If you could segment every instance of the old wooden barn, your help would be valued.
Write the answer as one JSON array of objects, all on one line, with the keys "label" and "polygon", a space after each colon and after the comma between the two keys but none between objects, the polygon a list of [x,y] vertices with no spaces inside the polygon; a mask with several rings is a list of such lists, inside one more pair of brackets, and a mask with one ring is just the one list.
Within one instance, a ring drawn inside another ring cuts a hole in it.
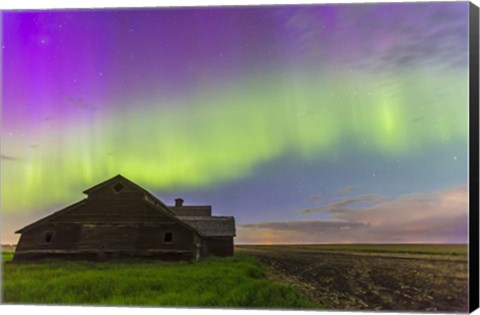
[{"label": "old wooden barn", "polygon": [[212,206],[185,206],[181,198],[175,199],[175,205],[168,206],[146,190],[122,176],[118,175],[84,191],[86,198],[80,201],[24,227],[16,232],[21,234],[14,256],[14,261],[31,260],[45,258],[83,259],[100,260],[127,257],[154,258],[169,260],[197,260],[205,256],[232,256],[234,250],[235,222],[232,216],[212,216]]}]

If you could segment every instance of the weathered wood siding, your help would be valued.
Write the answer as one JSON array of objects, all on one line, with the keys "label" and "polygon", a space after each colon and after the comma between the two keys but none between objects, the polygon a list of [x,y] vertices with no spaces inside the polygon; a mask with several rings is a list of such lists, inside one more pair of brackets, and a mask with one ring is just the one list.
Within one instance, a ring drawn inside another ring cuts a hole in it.
[{"label": "weathered wood siding", "polygon": [[153,206],[144,201],[140,198],[135,199],[93,200],[87,199],[84,205],[63,214],[51,220],[51,222],[64,223],[68,222],[85,223],[123,223],[128,224],[150,222],[174,222],[176,221],[167,216]]},{"label": "weathered wood siding", "polygon": [[[125,181],[120,180],[111,184],[92,191],[88,193],[88,199],[106,199],[110,200],[115,199],[128,199],[143,198],[144,192],[136,187]],[[119,183],[123,186],[121,191],[117,192],[114,190],[114,186]]]},{"label": "weathered wood siding", "polygon": [[[61,214],[44,223],[22,233],[16,252],[16,258],[42,253],[73,254],[77,253],[87,256],[95,253],[99,255],[122,254],[133,256],[150,256],[192,259],[195,252],[194,239],[196,233],[167,215],[156,209],[154,205],[146,201],[144,193],[127,183],[121,183],[125,186],[119,193],[115,192],[110,185],[90,193],[86,202],[78,207]],[[164,242],[164,235],[167,231],[173,234],[172,242]],[[45,241],[45,233],[53,233],[50,243]]]},{"label": "weathered wood siding", "polygon": [[202,245],[202,252],[204,256],[208,256],[212,255],[217,256],[231,256],[234,254],[233,237],[210,237],[204,239]]},{"label": "weathered wood siding", "polygon": [[[76,248],[81,236],[81,225],[69,223],[59,225],[52,223],[45,223],[22,234],[20,239],[17,245],[16,252],[31,250],[48,250],[52,249],[65,250],[71,250]],[[52,233],[52,239],[48,244],[45,240],[45,233]]]}]

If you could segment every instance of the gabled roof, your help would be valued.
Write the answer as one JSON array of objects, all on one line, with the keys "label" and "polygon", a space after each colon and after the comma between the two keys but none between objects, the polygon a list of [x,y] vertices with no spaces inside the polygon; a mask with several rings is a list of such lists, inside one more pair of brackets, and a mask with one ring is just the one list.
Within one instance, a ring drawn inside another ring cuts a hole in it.
[{"label": "gabled roof", "polygon": [[[146,203],[150,205],[154,208],[158,210],[162,209],[164,213],[178,222],[181,222],[174,214],[165,204],[152,194],[140,186],[119,174],[94,186],[84,191],[83,193],[88,194],[94,191],[102,188],[110,184],[115,181],[122,180],[126,182],[145,193],[149,197],[154,200],[155,204]],[[52,219],[58,216],[73,210],[86,203],[87,199],[84,199],[80,201],[66,207],[32,223],[14,232],[20,234]],[[190,229],[192,229],[192,227],[182,222],[180,223]]]},{"label": "gabled roof", "polygon": [[83,193],[88,195],[92,192],[102,188],[114,182],[119,180],[123,180],[143,192],[157,203],[164,207],[167,211],[171,212],[171,211],[167,205],[166,205],[154,195],[145,189],[133,182],[128,179],[120,174],[117,175],[98,184],[84,191],[83,192]]},{"label": "gabled roof", "polygon": [[[232,217],[211,216],[211,206],[183,206],[183,208],[187,208],[191,210],[200,209],[210,212],[210,216],[191,216],[193,215],[183,216],[177,215],[169,208],[176,208],[174,207],[169,207],[148,191],[119,174],[118,175],[107,180],[84,191],[85,194],[89,194],[93,191],[100,189],[118,180],[123,180],[145,193],[149,197],[155,201],[152,203],[142,199],[142,201],[154,209],[160,211],[175,221],[198,234],[202,236],[235,236],[235,225],[234,218]],[[50,220],[75,209],[85,204],[88,199],[84,199],[82,200],[54,213],[32,223],[15,232],[16,233],[22,233]]]},{"label": "gabled roof", "polygon": [[[84,199],[63,209],[56,212],[43,218],[32,223],[14,232],[20,234],[33,228],[43,223],[50,221],[50,220],[75,209],[84,204],[88,200]],[[179,218],[173,214],[167,209],[164,208],[159,205],[153,205],[144,200],[141,201],[150,206],[156,210],[161,211],[166,215],[183,226],[203,236],[206,236],[202,232],[196,229],[192,226]]]},{"label": "gabled roof", "polygon": [[42,223],[47,222],[56,217],[77,208],[82,205],[86,202],[86,199],[84,199],[80,201],[70,205],[63,209],[55,212],[32,223],[14,232],[17,234],[21,233],[34,227],[37,226]]},{"label": "gabled roof", "polygon": [[236,236],[234,217],[228,216],[178,216],[178,218],[194,228],[198,231],[205,236]]}]

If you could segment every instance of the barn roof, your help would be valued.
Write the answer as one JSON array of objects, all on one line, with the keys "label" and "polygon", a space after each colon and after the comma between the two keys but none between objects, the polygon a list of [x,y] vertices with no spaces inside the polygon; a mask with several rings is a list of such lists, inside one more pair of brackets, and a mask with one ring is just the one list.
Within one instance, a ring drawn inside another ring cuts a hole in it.
[{"label": "barn roof", "polygon": [[110,184],[115,181],[119,180],[123,180],[135,187],[143,192],[149,197],[159,204],[168,211],[172,212],[168,206],[166,205],[159,199],[154,195],[142,187],[119,174],[115,176],[96,185],[84,191],[83,192],[83,193],[88,195],[90,193],[94,191],[102,188],[105,186]]},{"label": "barn roof", "polygon": [[[203,236],[235,236],[235,224],[234,217],[218,216],[211,216],[211,206],[192,206],[170,207],[167,206],[155,196],[140,186],[132,182],[120,174],[84,191],[85,195],[93,191],[100,189],[116,180],[123,180],[142,191],[154,201],[153,204],[142,199],[142,202],[162,212],[184,226],[193,230]],[[47,222],[56,217],[78,208],[85,204],[88,199],[84,199],[52,214],[45,217],[30,224],[15,232],[16,233],[22,233],[43,223]]]},{"label": "barn roof", "polygon": [[235,236],[235,224],[234,217],[228,216],[176,216],[178,218],[186,223],[198,231],[205,236]]},{"label": "barn roof", "polygon": [[51,214],[36,221],[16,231],[15,232],[15,233],[20,234],[27,230],[39,225],[42,223],[47,222],[56,217],[63,214],[68,212],[81,206],[87,201],[85,199],[70,205],[62,209]]},{"label": "barn roof", "polygon": [[211,216],[212,211],[212,207],[209,205],[197,205],[185,206],[181,205],[183,206],[170,206],[168,207],[175,215],[180,216]]}]

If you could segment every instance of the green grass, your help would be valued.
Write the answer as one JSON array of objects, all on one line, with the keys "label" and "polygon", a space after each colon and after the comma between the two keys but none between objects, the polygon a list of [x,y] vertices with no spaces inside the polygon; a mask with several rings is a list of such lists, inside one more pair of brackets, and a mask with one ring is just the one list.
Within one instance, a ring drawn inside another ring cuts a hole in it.
[{"label": "green grass", "polygon": [[13,254],[15,253],[11,252],[2,252],[2,261],[4,262],[11,261],[13,258]]},{"label": "green grass", "polygon": [[3,303],[9,303],[119,305],[178,306],[240,307],[263,308],[317,308],[321,307],[310,302],[292,288],[269,280],[261,264],[250,256],[241,254],[226,258],[209,258],[196,263],[180,262],[136,261],[96,262],[80,262],[48,261],[33,263],[11,263],[12,253],[3,253]]}]

